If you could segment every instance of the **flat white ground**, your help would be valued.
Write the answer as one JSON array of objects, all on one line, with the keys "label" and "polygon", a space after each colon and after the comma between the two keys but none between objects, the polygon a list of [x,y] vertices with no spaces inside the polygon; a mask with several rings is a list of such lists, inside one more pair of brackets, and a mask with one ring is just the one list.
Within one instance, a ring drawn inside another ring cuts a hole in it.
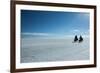
[{"label": "flat white ground", "polygon": [[30,38],[22,38],[21,43],[21,63],[25,63],[38,62],[42,62],[57,61],[67,61],[82,60],[88,60],[89,58],[89,38],[84,38],[84,41],[80,43],[76,42],[77,43],[73,43],[73,38],[61,39],[40,39],[36,38],[38,39]]}]

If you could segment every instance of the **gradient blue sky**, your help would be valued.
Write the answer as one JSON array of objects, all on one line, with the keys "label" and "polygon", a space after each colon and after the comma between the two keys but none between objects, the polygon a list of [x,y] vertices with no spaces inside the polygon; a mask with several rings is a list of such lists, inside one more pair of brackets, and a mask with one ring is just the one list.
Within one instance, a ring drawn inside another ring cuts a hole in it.
[{"label": "gradient blue sky", "polygon": [[46,36],[53,35],[62,36],[66,35],[66,36],[78,34],[76,35],[89,35],[89,13],[71,12],[64,12],[48,11],[44,11],[28,10],[21,10],[21,33],[25,35],[31,35],[35,36],[33,35]]}]

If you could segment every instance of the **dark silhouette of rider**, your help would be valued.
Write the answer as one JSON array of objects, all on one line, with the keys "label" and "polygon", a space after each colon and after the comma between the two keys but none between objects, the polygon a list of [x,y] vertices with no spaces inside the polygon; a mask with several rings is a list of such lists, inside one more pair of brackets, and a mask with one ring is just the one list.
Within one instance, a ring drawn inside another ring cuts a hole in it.
[{"label": "dark silhouette of rider", "polygon": [[77,35],[75,35],[74,42],[78,41],[78,39]]},{"label": "dark silhouette of rider", "polygon": [[83,40],[82,36],[80,34],[79,41],[80,42],[84,41]]}]

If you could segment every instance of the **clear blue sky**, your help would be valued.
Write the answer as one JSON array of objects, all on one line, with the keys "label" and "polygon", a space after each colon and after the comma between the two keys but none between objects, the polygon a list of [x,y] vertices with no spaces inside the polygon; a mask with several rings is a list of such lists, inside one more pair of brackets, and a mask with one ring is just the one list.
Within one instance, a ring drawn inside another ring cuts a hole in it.
[{"label": "clear blue sky", "polygon": [[80,35],[78,34],[88,35],[89,33],[88,34],[89,30],[89,13],[84,13],[80,12],[82,13],[76,12],[64,12],[48,11],[43,11],[27,10],[21,10],[21,33],[27,35],[50,35],[48,34],[53,35],[51,34],[59,36],[68,35],[73,35],[77,34]]}]

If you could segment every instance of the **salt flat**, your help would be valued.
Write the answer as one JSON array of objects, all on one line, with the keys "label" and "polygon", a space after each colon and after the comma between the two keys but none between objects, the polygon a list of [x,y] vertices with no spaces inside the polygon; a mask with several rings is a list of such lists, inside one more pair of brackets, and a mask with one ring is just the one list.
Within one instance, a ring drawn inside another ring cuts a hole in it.
[{"label": "salt flat", "polygon": [[32,38],[22,38],[21,41],[21,63],[25,63],[38,62],[44,62],[59,61],[67,61],[82,60],[88,60],[90,56],[89,55],[89,38],[84,38],[84,41],[80,43],[76,42],[77,43],[73,43],[73,38],[59,38],[61,39],[57,38],[56,39],[52,38],[34,38],[30,37]]}]

